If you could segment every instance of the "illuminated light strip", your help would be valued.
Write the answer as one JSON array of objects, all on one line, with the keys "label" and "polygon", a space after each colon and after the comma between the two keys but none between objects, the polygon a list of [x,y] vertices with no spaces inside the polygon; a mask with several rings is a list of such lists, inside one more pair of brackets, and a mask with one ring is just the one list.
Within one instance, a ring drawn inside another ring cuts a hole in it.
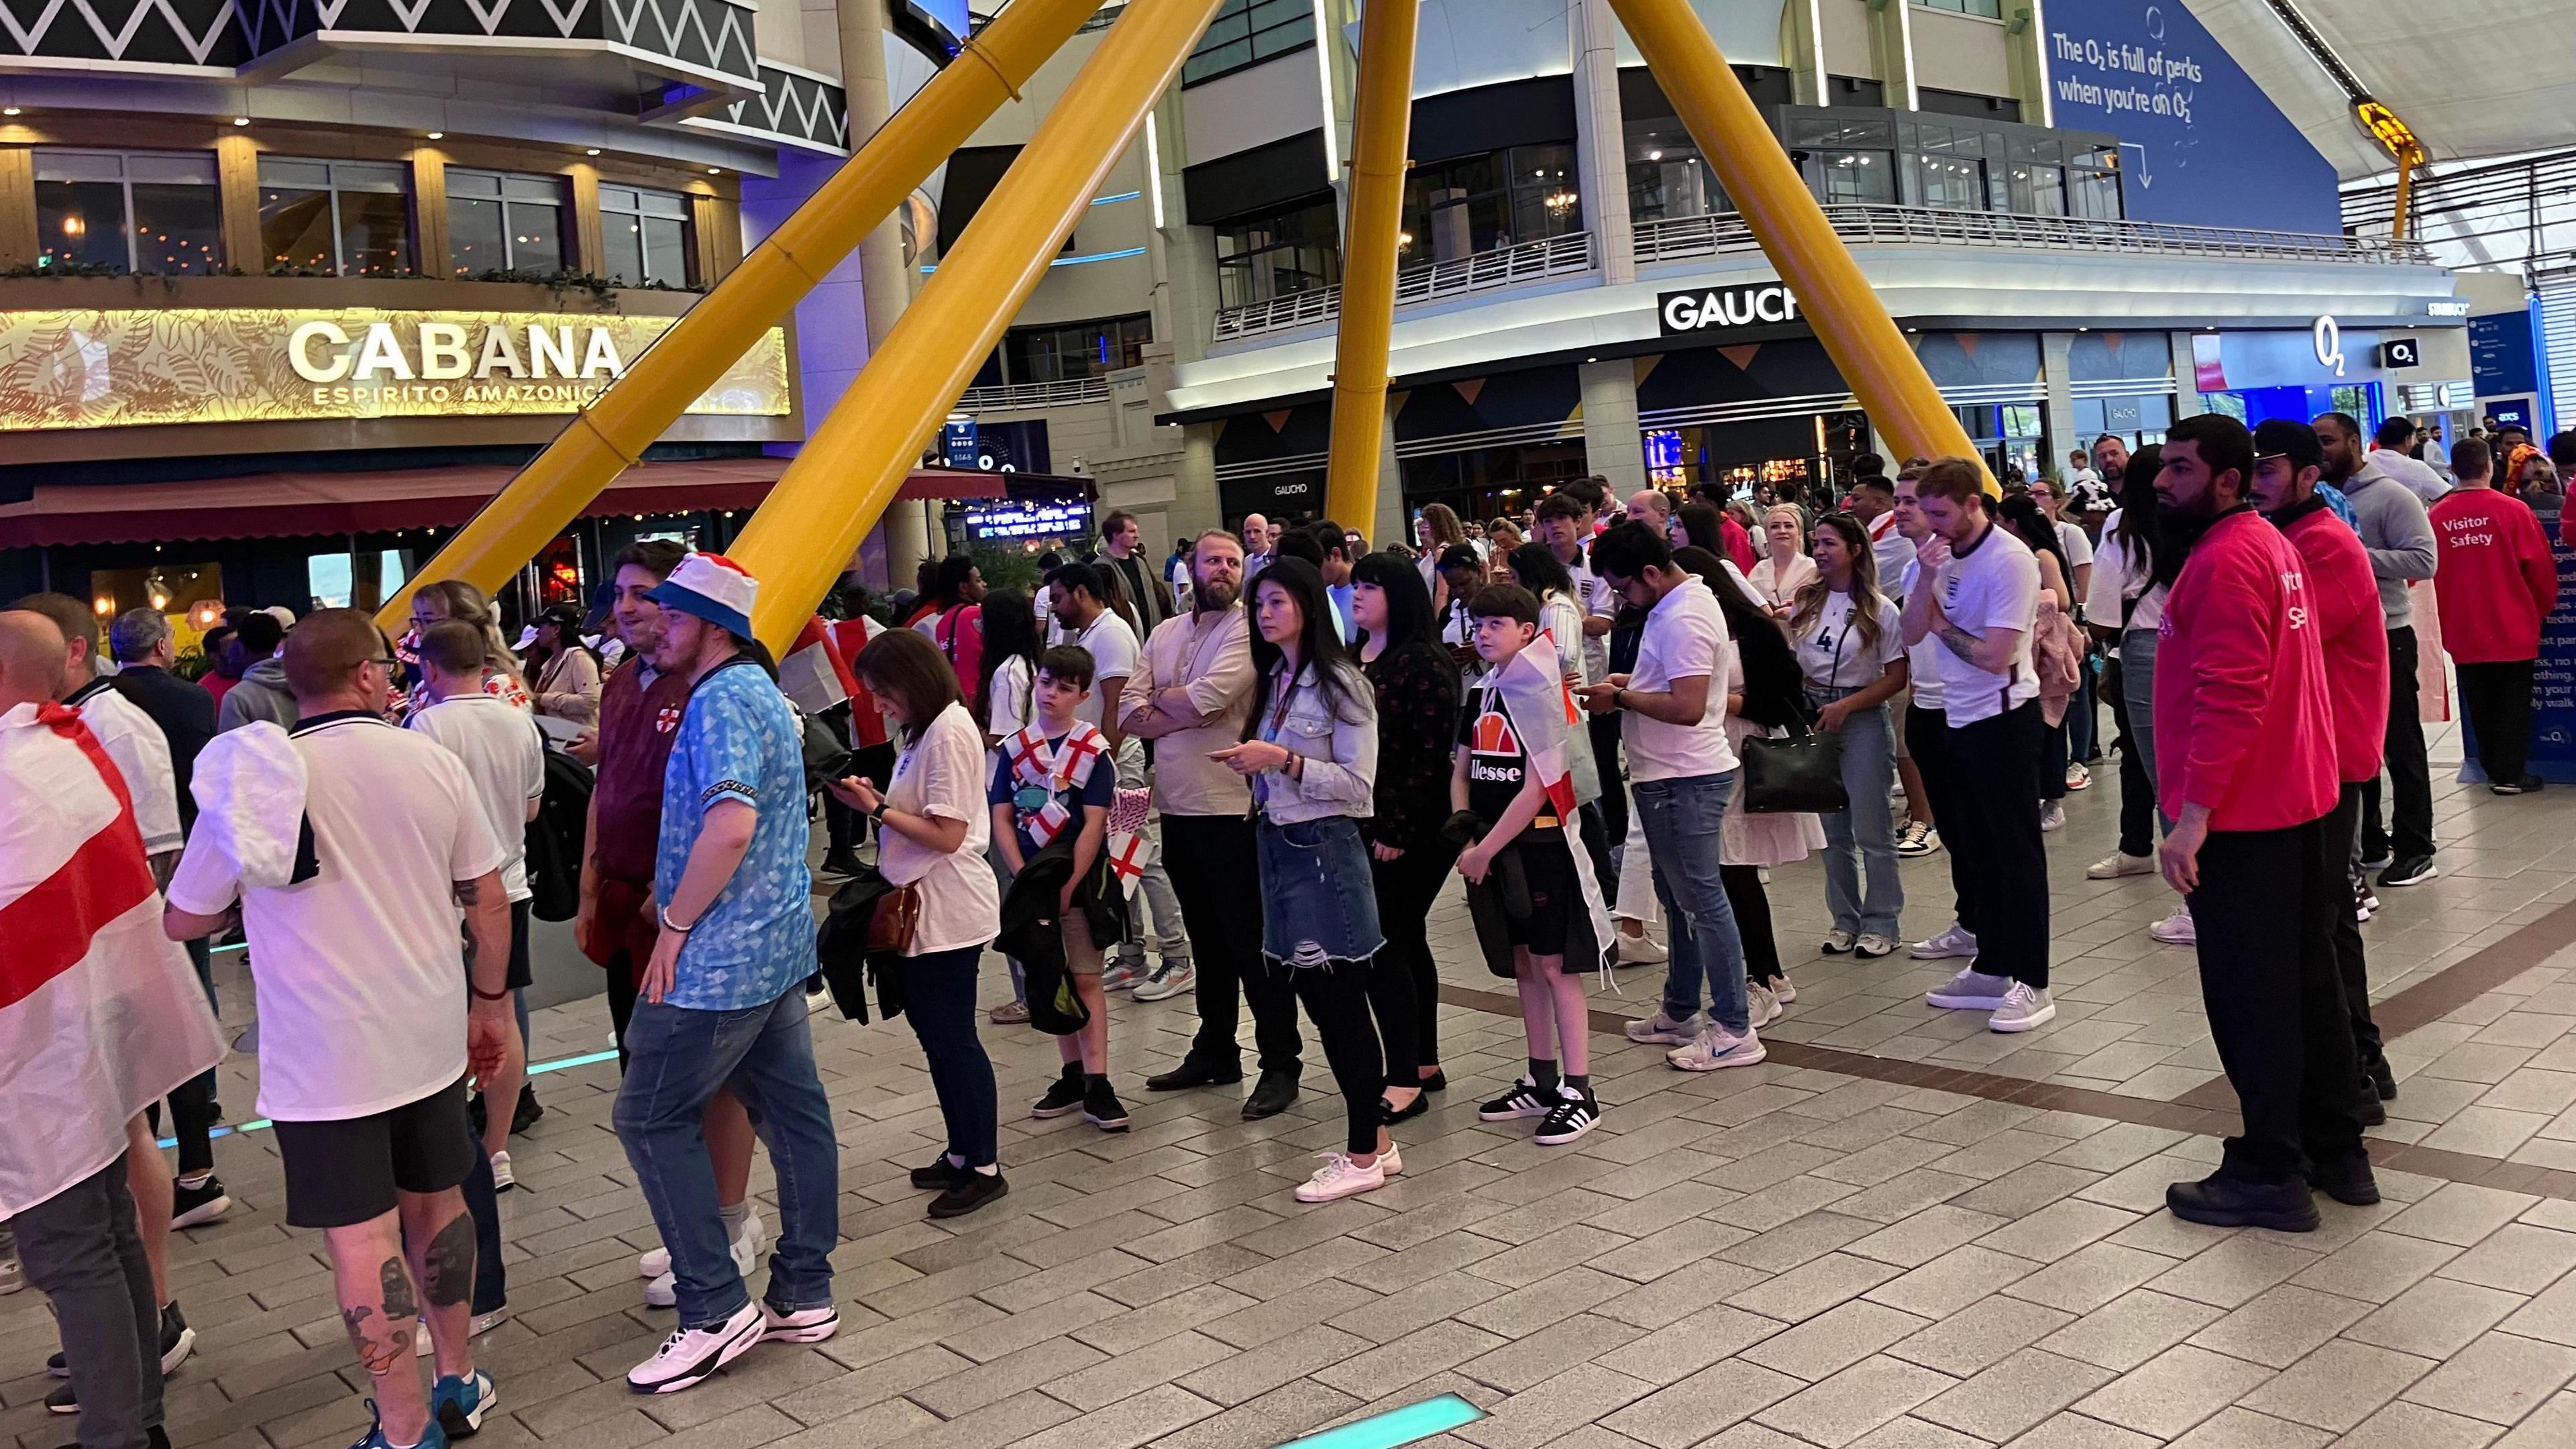
[{"label": "illuminated light strip", "polygon": [[[526,1070],[528,1077],[613,1060],[618,1054],[613,1048],[530,1065]],[[271,1119],[259,1118],[234,1126],[220,1126],[209,1130],[209,1140],[230,1135],[267,1130],[273,1126]],[[176,1148],[176,1138],[162,1138],[157,1145],[164,1149]]]},{"label": "illuminated light strip", "polygon": [[1407,1407],[1379,1414],[1283,1445],[1280,1449],[1389,1449],[1435,1435],[1487,1417],[1482,1410],[1458,1395],[1448,1394]]},{"label": "illuminated light strip", "polygon": [[1150,218],[1152,227],[1160,231],[1166,225],[1163,175],[1160,168],[1159,147],[1155,114],[1149,112],[1144,123],[1144,139],[1150,196]]},{"label": "illuminated light strip", "polygon": [[1095,207],[1102,205],[1138,199],[1145,195],[1140,189],[1121,193],[1094,198],[1089,204]]},{"label": "illuminated light strip", "polygon": [[1342,193],[1342,160],[1338,153],[1337,129],[1340,119],[1335,103],[1332,61],[1334,46],[1329,42],[1333,32],[1325,0],[1314,0],[1313,7],[1315,39],[1314,53],[1317,57],[1327,184]]},{"label": "illuminated light strip", "polygon": [[[1049,263],[1050,268],[1129,258],[1145,255],[1148,248],[1138,246],[1114,251],[1057,258]],[[924,263],[920,269],[925,275],[937,271],[937,263]]]}]

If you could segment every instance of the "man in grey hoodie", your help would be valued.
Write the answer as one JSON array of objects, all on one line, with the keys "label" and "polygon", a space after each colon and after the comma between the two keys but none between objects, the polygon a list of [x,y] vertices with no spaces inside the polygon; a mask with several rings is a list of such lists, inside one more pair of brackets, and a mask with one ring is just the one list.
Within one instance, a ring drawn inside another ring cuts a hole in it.
[{"label": "man in grey hoodie", "polygon": [[2343,491],[2356,515],[2357,530],[2376,575],[2388,638],[2390,665],[2390,703],[2384,738],[2386,770],[2393,799],[2393,826],[2382,827],[2377,780],[2364,787],[2360,851],[2364,867],[2380,869],[2379,885],[2390,887],[2418,884],[2435,876],[2429,766],[2418,706],[2418,648],[2407,584],[2435,576],[2436,540],[2423,500],[2403,483],[2382,472],[2368,457],[2363,433],[2355,418],[2339,412],[2320,415],[2313,423],[2324,453],[2324,479]]},{"label": "man in grey hoodie", "polygon": [[255,661],[221,700],[216,733],[227,732],[257,720],[268,720],[290,730],[298,720],[297,707],[288,686],[283,660],[277,656],[284,633],[277,620],[265,611],[245,615],[233,642]]}]

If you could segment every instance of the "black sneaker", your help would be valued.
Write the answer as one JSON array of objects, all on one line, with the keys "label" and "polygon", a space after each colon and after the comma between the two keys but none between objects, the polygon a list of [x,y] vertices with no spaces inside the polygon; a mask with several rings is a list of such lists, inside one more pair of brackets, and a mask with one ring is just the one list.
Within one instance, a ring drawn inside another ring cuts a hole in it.
[{"label": "black sneaker", "polygon": [[2191,1222],[2220,1227],[2261,1227],[2286,1232],[2316,1231],[2322,1221],[2312,1199],[2308,1182],[2298,1179],[2276,1184],[2257,1183],[2231,1176],[2223,1170],[2198,1182],[2174,1182],[2167,1189],[2167,1206],[2175,1216]]},{"label": "black sneaker", "polygon": [[2537,792],[2543,787],[2544,782],[2535,775],[2526,774],[2517,780],[2490,785],[2491,793],[2502,796],[2518,795]]},{"label": "black sneaker", "polygon": [[2362,867],[2365,871],[2376,871],[2385,869],[2395,862],[2392,849],[2384,844],[2376,847],[2365,846]]},{"label": "black sneaker", "polygon": [[2374,1090],[2365,1081],[2358,1099],[2357,1113],[2360,1124],[2366,1127],[2385,1125],[2388,1119],[2385,1106]]},{"label": "black sneaker", "polygon": [[2378,883],[2383,887],[2402,887],[2414,885],[2433,878],[2439,873],[2431,855],[2413,855],[2395,860],[2380,876]]},{"label": "black sneaker", "polygon": [[524,1083],[513,1111],[510,1129],[512,1135],[523,1134],[543,1116],[545,1110],[534,1096],[532,1085]]},{"label": "black sneaker", "polygon": [[2306,1170],[2305,1179],[2308,1185],[2347,1206],[2364,1207],[2378,1204],[2382,1200],[2368,1157],[2364,1154],[2351,1161],[2329,1167],[2311,1166]]},{"label": "black sneaker", "polygon": [[967,1171],[928,1205],[927,1214],[932,1219],[952,1218],[970,1213],[1008,1193],[1007,1184],[998,1172],[989,1174]]},{"label": "black sneaker", "polygon": [[1084,1107],[1086,1095],[1085,1080],[1078,1063],[1067,1067],[1030,1111],[1037,1119],[1051,1119],[1068,1115]]},{"label": "black sneaker", "polygon": [[1238,1084],[1243,1079],[1239,1064],[1224,1069],[1186,1060],[1172,1071],[1150,1077],[1145,1081],[1148,1092],[1165,1092],[1190,1089],[1202,1086]]},{"label": "black sneaker", "polygon": [[65,1382],[55,1387],[45,1398],[45,1407],[49,1413],[57,1415],[75,1415],[79,1413],[79,1406],[71,1383]]},{"label": "black sneaker", "polygon": [[[174,1372],[191,1355],[196,1337],[175,1302],[161,1310],[161,1368],[165,1377]],[[80,1412],[73,1385],[65,1381],[47,1395],[45,1403],[49,1413],[68,1416]],[[48,1357],[47,1370],[54,1377],[67,1379],[69,1371],[65,1354],[58,1352]]]},{"label": "black sneaker", "polygon": [[2390,1066],[2383,1057],[2366,1068],[2371,1083],[2382,1101],[2396,1100],[2399,1094],[2398,1085]]},{"label": "black sneaker", "polygon": [[223,1215],[232,1204],[220,1177],[210,1175],[194,1188],[184,1183],[173,1183],[174,1209],[172,1228],[187,1228],[213,1221]]},{"label": "black sneaker", "polygon": [[1507,1121],[1546,1116],[1550,1109],[1550,1102],[1541,1092],[1533,1078],[1519,1077],[1507,1093],[1483,1105],[1478,1112],[1480,1120],[1490,1122]]},{"label": "black sneaker", "polygon": [[1081,1104],[1085,1118],[1103,1131],[1115,1133],[1128,1131],[1130,1123],[1128,1113],[1105,1077],[1084,1087]]},{"label": "black sneaker", "polygon": [[1547,1111],[1534,1139],[1541,1145],[1560,1145],[1574,1141],[1597,1125],[1601,1116],[1599,1104],[1592,1094],[1559,1083],[1557,1102]]},{"label": "black sneaker", "polygon": [[910,1173],[911,1186],[920,1190],[943,1190],[951,1186],[969,1170],[953,1163],[947,1154],[943,1154],[929,1165],[913,1168]]},{"label": "black sneaker", "polygon": [[853,849],[844,847],[836,850],[828,850],[819,867],[820,873],[845,877],[858,876],[866,868]]}]

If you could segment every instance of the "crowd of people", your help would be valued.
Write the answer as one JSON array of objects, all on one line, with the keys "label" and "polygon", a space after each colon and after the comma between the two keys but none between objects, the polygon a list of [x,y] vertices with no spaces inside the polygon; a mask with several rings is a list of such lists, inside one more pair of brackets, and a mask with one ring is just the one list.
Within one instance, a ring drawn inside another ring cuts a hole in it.
[{"label": "crowd of people", "polygon": [[[2160,875],[2182,898],[2154,935],[2197,948],[2209,1023],[2245,1121],[2212,1175],[2168,1190],[2174,1213],[2205,1224],[2314,1228],[2312,1194],[2377,1201],[2362,1135],[2397,1089],[2370,1018],[2362,932],[2376,895],[2436,874],[2412,584],[2429,579],[2488,787],[2527,793],[2534,660],[2556,593],[2551,452],[2465,437],[2436,470],[2408,454],[2410,427],[2325,415],[2312,424],[2192,416],[2137,453],[2105,436],[2059,479],[1995,490],[1976,460],[1863,461],[1841,499],[1686,497],[1569,479],[1516,521],[1471,525],[1433,504],[1411,545],[1378,549],[1335,522],[1202,530],[1153,567],[1136,518],[1109,514],[1096,557],[1052,559],[1039,589],[988,588],[970,557],[941,559],[897,617],[814,620],[782,662],[753,638],[760,581],[723,556],[647,540],[619,553],[602,615],[547,610],[513,649],[490,599],[456,579],[420,583],[401,640],[349,608],[234,619],[205,685],[177,678],[169,621],[37,594],[0,613],[0,861],[13,888],[0,1036],[90,1092],[0,1130],[0,1196],[25,1270],[60,1313],[57,1408],[99,1449],[166,1443],[158,1386],[196,1341],[168,1285],[166,1239],[229,1209],[209,1144],[219,1114],[211,941],[238,932],[260,998],[258,1111],[275,1124],[289,1225],[319,1231],[376,1420],[362,1445],[401,1449],[472,1436],[501,1394],[473,1343],[508,1311],[497,1194],[515,1185],[508,1140],[541,1112],[526,1085],[532,898],[567,891],[579,949],[603,969],[622,1077],[612,1120],[661,1239],[635,1266],[675,1327],[626,1377],[637,1393],[685,1391],[762,1343],[833,1336],[839,1153],[815,1056],[814,802],[824,801],[822,873],[865,909],[868,956],[895,973],[941,1109],[945,1150],[910,1174],[932,1219],[971,1215],[1007,1193],[988,1025],[1053,1034],[1059,1072],[1027,1112],[1124,1133],[1112,999],[1193,997],[1198,1026],[1179,1063],[1142,1081],[1146,1098],[1242,1086],[1241,1017],[1252,1017],[1251,1122],[1298,1101],[1310,1027],[1347,1129],[1294,1196],[1313,1204],[1373,1191],[1405,1171],[1399,1132],[1445,1092],[1431,908],[1460,890],[1483,962],[1520,1000],[1527,1061],[1478,1111],[1555,1147],[1599,1125],[1586,976],[1661,964],[1661,1001],[1625,1033],[1691,1073],[1763,1062],[1762,1030],[1796,1001],[1769,898],[1772,869],[1822,855],[1827,956],[1884,959],[1904,947],[1902,858],[1948,853],[1943,927],[1905,949],[1960,965],[1925,1001],[2010,1034],[2052,1021],[2049,844],[2068,792],[2090,788],[2107,703],[2122,804],[2117,848],[2086,876]],[[576,860],[531,859],[559,756],[590,768]],[[775,1235],[749,1197],[752,1156],[765,1144],[775,1179]],[[1001,951],[1012,995],[985,1012],[981,959]],[[817,722],[845,748],[815,777]],[[156,1142],[164,1103],[179,1153],[175,1175]]]}]

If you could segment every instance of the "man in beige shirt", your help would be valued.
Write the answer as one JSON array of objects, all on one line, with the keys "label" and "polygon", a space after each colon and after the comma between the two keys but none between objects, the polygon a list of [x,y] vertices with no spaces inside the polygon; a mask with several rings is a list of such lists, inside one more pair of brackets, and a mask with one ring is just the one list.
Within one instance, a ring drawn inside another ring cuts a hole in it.
[{"label": "man in beige shirt", "polygon": [[1262,1075],[1242,1114],[1248,1121],[1274,1115],[1296,1100],[1301,1062],[1293,996],[1287,981],[1273,977],[1262,959],[1260,907],[1244,891],[1243,867],[1254,851],[1248,787],[1242,777],[1209,757],[1238,743],[1255,678],[1242,598],[1244,545],[1230,532],[1212,529],[1195,540],[1191,613],[1167,619],[1153,630],[1121,702],[1126,733],[1155,741],[1154,801],[1160,813],[1162,850],[1196,963],[1199,1030],[1180,1067],[1146,1082],[1152,1092],[1241,1082],[1242,1072],[1237,1032],[1239,996],[1250,1001]]}]

